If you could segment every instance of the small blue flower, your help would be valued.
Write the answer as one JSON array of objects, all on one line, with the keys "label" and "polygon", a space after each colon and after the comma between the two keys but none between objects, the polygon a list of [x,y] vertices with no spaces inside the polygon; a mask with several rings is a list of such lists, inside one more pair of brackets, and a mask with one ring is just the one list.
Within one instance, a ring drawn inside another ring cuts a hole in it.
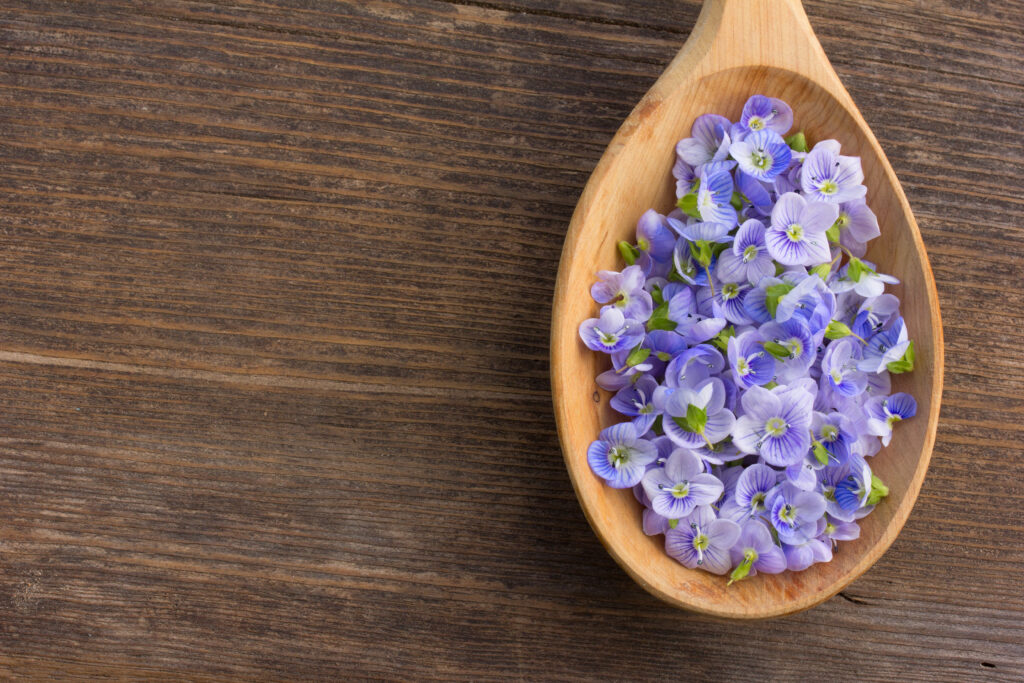
[{"label": "small blue flower", "polygon": [[732,433],[734,443],[742,452],[761,455],[769,464],[779,467],[786,467],[801,462],[810,447],[810,426],[814,396],[800,386],[789,387],[784,385],[770,391],[758,386],[750,387],[740,398],[745,413],[736,421]]},{"label": "small blue flower", "polygon": [[697,209],[703,221],[723,225],[726,232],[737,224],[737,211],[730,203],[734,188],[732,177],[729,172],[725,170],[709,171],[705,166],[697,173],[700,177],[700,185],[697,195]]},{"label": "small blue flower", "polygon": [[903,357],[911,343],[902,317],[897,316],[892,319],[891,326],[887,329],[880,331],[871,337],[863,350],[863,357],[858,363],[858,368],[863,371],[871,373],[880,373],[886,370],[888,363],[898,361]]},{"label": "small blue flower", "polygon": [[735,416],[729,409],[725,408],[726,390],[722,380],[718,378],[709,378],[692,387],[682,386],[675,390],[667,399],[664,406],[663,428],[666,434],[677,446],[692,449],[715,444],[729,436],[735,421]]},{"label": "small blue flower", "polygon": [[757,180],[768,182],[773,180],[787,169],[791,161],[792,151],[783,139],[776,132],[769,130],[760,130],[748,136],[743,140],[732,142],[729,151],[741,171]]},{"label": "small blue flower", "polygon": [[602,271],[598,273],[599,281],[591,286],[591,296],[599,303],[610,305],[604,308],[613,307],[620,309],[625,317],[643,322],[649,319],[653,310],[653,302],[650,293],[644,289],[645,277],[643,268],[637,264],[625,268],[621,273],[613,271]]},{"label": "small blue flower", "polygon": [[642,254],[641,258],[646,257],[661,263],[670,261],[675,243],[676,237],[667,224],[666,218],[651,208],[644,213],[638,221],[636,232],[637,246]]},{"label": "small blue flower", "polygon": [[839,143],[833,140],[818,142],[803,161],[800,184],[803,195],[812,201],[836,203],[847,202],[864,197],[867,190],[863,183],[864,178],[860,158],[839,155]]},{"label": "small blue flower", "polygon": [[719,257],[715,273],[721,282],[748,282],[753,285],[759,284],[763,278],[773,275],[775,271],[774,265],[765,243],[765,226],[759,220],[751,219],[744,222],[737,231],[732,247],[722,252]]},{"label": "small blue flower", "polygon": [[731,569],[730,550],[740,537],[741,529],[736,522],[726,519],[717,519],[711,506],[699,506],[673,529],[666,531],[666,552],[672,557],[688,568],[693,569],[698,566],[714,574],[723,575]]},{"label": "small blue flower", "polygon": [[855,341],[848,336],[830,343],[822,359],[822,381],[828,383],[832,391],[847,397],[859,396],[865,389],[867,385],[867,379],[865,373],[858,369],[857,365],[862,355],[860,342]]},{"label": "small blue flower", "polygon": [[838,207],[832,204],[810,203],[801,195],[791,192],[780,197],[772,211],[770,228],[765,235],[769,254],[782,265],[801,265],[810,266],[830,262],[832,258],[825,232],[831,227],[838,215]]},{"label": "small blue flower", "polygon": [[644,490],[651,502],[652,510],[670,519],[678,519],[689,515],[696,506],[713,504],[720,496],[723,490],[722,482],[712,475],[703,472],[703,464],[695,455],[684,449],[677,449],[670,455],[663,468],[653,468],[647,471],[642,480]]},{"label": "small blue flower", "polygon": [[767,527],[759,519],[754,519],[742,524],[740,538],[730,551],[732,562],[735,568],[731,574],[729,583],[754,575],[758,572],[774,574],[784,571],[787,563],[781,548],[774,544]]},{"label": "small blue flower", "polygon": [[631,319],[627,319],[619,309],[614,307],[604,307],[599,318],[586,320],[580,325],[579,334],[586,346],[592,350],[607,353],[611,353],[631,349],[641,342],[644,336],[644,327],[641,322]]},{"label": "small blue flower", "polygon": [[650,430],[660,412],[653,403],[653,395],[658,386],[657,380],[645,374],[636,382],[619,390],[610,402],[611,407],[620,413],[633,418],[632,423],[636,429],[638,435],[643,436]]},{"label": "small blue flower", "polygon": [[868,417],[868,429],[871,434],[881,437],[883,445],[888,446],[891,440],[894,423],[913,417],[916,413],[917,407],[916,400],[908,394],[900,392],[887,397],[876,397],[869,399],[865,405],[865,412]]},{"label": "small blue flower", "polygon": [[789,105],[782,100],[761,95],[753,95],[745,104],[739,121],[732,128],[733,136],[741,138],[752,133],[765,130],[772,131],[779,135],[785,135],[793,125],[793,112]]},{"label": "small blue flower", "polygon": [[757,516],[767,512],[766,500],[770,491],[775,488],[778,478],[777,471],[764,464],[754,464],[744,469],[737,482],[735,492],[735,503],[747,512],[749,517]]},{"label": "small blue flower", "polygon": [[639,483],[643,477],[648,465],[656,459],[658,451],[652,442],[639,438],[632,423],[626,422],[609,427],[601,431],[598,440],[593,442],[588,450],[588,463],[595,474],[603,479],[613,488],[629,488]]},{"label": "small blue flower", "polygon": [[781,541],[788,544],[803,544],[818,534],[817,525],[825,513],[826,503],[824,496],[814,491],[802,490],[786,481],[773,491],[766,503],[769,508],[769,520],[777,532]]},{"label": "small blue flower", "polygon": [[725,160],[728,155],[730,141],[729,130],[732,124],[729,120],[722,116],[711,114],[707,114],[697,117],[691,128],[691,137],[679,141],[676,146],[676,152],[679,158],[694,168],[709,162]]},{"label": "small blue flower", "polygon": [[758,332],[753,330],[750,330],[728,340],[727,351],[729,363],[733,379],[737,386],[743,389],[766,384],[771,381],[775,373],[775,360],[773,356],[764,350],[763,344],[764,340]]}]

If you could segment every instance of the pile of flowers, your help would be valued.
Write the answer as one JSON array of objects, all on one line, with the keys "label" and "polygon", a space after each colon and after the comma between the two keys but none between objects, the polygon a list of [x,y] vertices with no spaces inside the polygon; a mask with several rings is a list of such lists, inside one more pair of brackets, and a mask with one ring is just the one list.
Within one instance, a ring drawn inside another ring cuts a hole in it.
[{"label": "pile of flowers", "polygon": [[737,123],[711,113],[696,118],[689,137],[677,143],[675,169],[677,208],[666,216],[650,209],[638,219],[635,242],[617,245],[626,265],[621,272],[601,271],[590,293],[601,306],[599,316],[581,323],[578,333],[590,349],[610,355],[612,368],[597,377],[599,386],[615,393],[610,405],[627,420],[603,430],[587,451],[591,470],[614,488],[631,488],[644,507],[643,528],[648,535],[664,534],[667,553],[684,565],[731,577],[729,583],[760,572],[798,571],[831,559],[839,541],[858,538],[858,522],[889,492],[867,461],[890,441],[895,424],[916,414],[916,402],[908,393],[891,393],[890,374],[913,370],[914,350],[895,295],[884,292],[886,284],[899,282],[864,259],[867,242],[880,234],[877,219],[867,204],[860,158],[841,155],[838,141],[822,140],[809,149],[802,131],[785,137],[794,122],[791,108],[779,99],[756,95],[748,100]]}]

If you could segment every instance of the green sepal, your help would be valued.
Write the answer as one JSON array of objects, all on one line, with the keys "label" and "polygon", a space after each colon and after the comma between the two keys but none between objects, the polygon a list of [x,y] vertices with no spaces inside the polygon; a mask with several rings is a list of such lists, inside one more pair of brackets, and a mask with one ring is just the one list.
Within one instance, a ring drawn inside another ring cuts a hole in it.
[{"label": "green sepal", "polygon": [[787,283],[781,283],[767,287],[766,292],[766,307],[773,318],[776,314],[778,303],[780,299],[794,289],[794,285]]},{"label": "green sepal", "polygon": [[828,325],[825,332],[825,337],[832,340],[839,339],[849,336],[851,333],[851,329],[845,324],[837,320],[832,320]]},{"label": "green sepal", "polygon": [[777,277],[786,271],[786,267],[776,261],[774,265],[775,267],[775,277]]},{"label": "green sepal", "polygon": [[787,144],[793,151],[805,153],[808,149],[806,138],[803,130],[785,137],[784,139]]},{"label": "green sepal", "polygon": [[755,560],[753,555],[748,552],[741,563],[734,569],[730,575],[728,585],[732,583],[746,578],[749,574]]},{"label": "green sepal", "polygon": [[815,457],[820,464],[825,465],[829,464],[829,452],[819,441],[815,440],[813,442],[813,452]]},{"label": "green sepal", "polygon": [[638,248],[625,241],[620,241],[617,246],[620,254],[627,265],[631,265],[635,264],[636,260],[640,253]]},{"label": "green sepal", "polygon": [[763,348],[775,358],[781,360],[785,360],[791,358],[791,351],[786,347],[778,343],[771,341],[767,341],[762,344]]},{"label": "green sepal", "polygon": [[769,390],[773,389],[779,385],[776,381],[772,380],[763,385],[763,389]]},{"label": "green sepal", "polygon": [[631,351],[626,360],[627,366],[632,367],[642,363],[650,355],[651,351],[649,348],[644,348],[638,345]]},{"label": "green sepal", "polygon": [[832,269],[832,263],[822,263],[810,269],[810,273],[818,276],[823,282],[826,281]]},{"label": "green sepal", "polygon": [[728,345],[728,339],[735,336],[735,329],[733,325],[728,325],[720,331],[710,342],[716,348],[723,352],[727,351]]},{"label": "green sepal", "polygon": [[694,218],[701,219],[697,206],[698,195],[692,192],[680,197],[677,203],[677,207],[688,215]]},{"label": "green sepal", "polygon": [[689,427],[689,431],[696,433],[703,433],[707,420],[707,416],[706,409],[690,404],[687,408],[687,414],[685,419]]},{"label": "green sepal", "polygon": [[872,474],[871,483],[871,490],[866,501],[868,505],[875,505],[889,494],[889,489],[876,475]]},{"label": "green sepal", "polygon": [[730,199],[730,205],[738,211],[742,210],[743,204],[743,195],[738,191],[734,191]]},{"label": "green sepal", "polygon": [[661,287],[657,285],[652,285],[650,292],[653,302],[656,306],[660,306],[664,301],[663,291]]},{"label": "green sepal", "polygon": [[900,374],[912,371],[914,367],[915,354],[913,341],[911,340],[906,351],[900,360],[888,363],[886,367],[892,374]]},{"label": "green sepal", "polygon": [[712,258],[712,247],[710,242],[703,240],[698,240],[692,243],[691,254],[696,262],[706,269],[709,266]]},{"label": "green sepal", "polygon": [[672,331],[676,329],[677,323],[668,318],[669,303],[663,301],[652,313],[651,317],[646,323],[648,331],[655,330],[663,330]]},{"label": "green sepal", "polygon": [[679,521],[678,519],[669,519],[668,521],[668,525],[670,529],[674,529],[678,527],[677,526]]},{"label": "green sepal", "polygon": [[849,278],[854,282],[858,282],[864,274],[876,274],[876,272],[859,259],[855,257],[853,257],[849,260],[847,273]]},{"label": "green sepal", "polygon": [[835,223],[827,229],[825,234],[830,242],[837,245],[840,241],[840,229],[839,218]]}]

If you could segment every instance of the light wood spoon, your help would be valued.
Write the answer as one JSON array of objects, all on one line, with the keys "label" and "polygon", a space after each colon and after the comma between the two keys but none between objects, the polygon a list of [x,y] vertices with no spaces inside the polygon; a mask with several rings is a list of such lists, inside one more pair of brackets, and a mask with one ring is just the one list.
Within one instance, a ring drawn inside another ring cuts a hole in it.
[{"label": "light wood spoon", "polygon": [[[829,63],[798,0],[707,0],[689,40],[619,129],[588,182],[572,218],[563,249],[553,305],[551,368],[554,408],[566,466],[587,519],[610,554],[644,589],[672,604],[709,615],[733,618],[767,618],[807,609],[831,597],[869,568],[893,542],[909,515],[923,481],[933,447],[939,413],[943,368],[942,328],[935,285],[918,228],[901,187],[880,146]],[[727,578],[685,568],[666,555],[662,536],[647,537],[641,529],[641,508],[629,490],[610,489],[589,469],[585,451],[604,426],[624,420],[608,406],[609,394],[596,387],[595,376],[609,367],[606,356],[587,350],[577,335],[580,322],[596,315],[597,306],[588,293],[599,269],[621,270],[616,244],[620,240],[634,241],[636,221],[648,207],[667,213],[675,203],[672,174],[675,142],[690,135],[691,122],[700,114],[715,113],[737,121],[744,102],[754,93],[781,98],[794,109],[794,130],[803,129],[810,144],[831,137],[841,142],[843,154],[861,156],[869,205],[878,216],[882,235],[871,243],[867,257],[903,283],[888,290],[899,296],[916,353],[916,370],[893,377],[893,391],[910,392],[919,403],[916,417],[898,426],[890,446],[869,461],[873,469],[888,485],[891,493],[861,524],[860,539],[841,543],[833,561],[802,571],[752,577],[727,587]]]}]

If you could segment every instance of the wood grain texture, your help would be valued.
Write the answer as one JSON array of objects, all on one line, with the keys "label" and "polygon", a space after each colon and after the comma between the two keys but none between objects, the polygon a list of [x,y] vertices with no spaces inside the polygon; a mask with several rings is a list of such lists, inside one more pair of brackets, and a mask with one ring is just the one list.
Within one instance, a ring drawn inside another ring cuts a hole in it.
[{"label": "wood grain texture", "polygon": [[548,385],[548,331],[559,249],[581,189],[618,126],[683,43],[700,9],[694,1],[494,0],[341,2],[238,0],[220,2],[9,0],[0,9],[0,674],[9,678],[427,678],[744,678],[868,680],[1019,680],[1024,674],[1024,446],[1024,364],[1019,357],[1024,317],[1024,179],[1022,2],[807,1],[814,31],[899,175],[918,220],[938,283],[946,343],[946,380],[935,452],[918,502],[901,536],[876,565],[835,599],[798,616],[751,624],[718,623],[665,606],[639,588],[606,554],[580,512],[558,449]]},{"label": "wood grain texture", "polygon": [[[901,187],[881,149],[819,45],[799,0],[706,0],[690,38],[618,130],[589,179],[571,219],[560,262],[552,311],[551,378],[555,416],[567,469],[587,519],[610,554],[642,587],[671,604],[710,616],[743,619],[760,619],[792,614],[830,599],[869,568],[890,546],[905,523],[920,490],[932,452],[940,409],[943,363],[941,322],[935,285],[917,224]],[[610,366],[607,356],[590,351],[579,339],[579,322],[597,313],[591,294],[595,273],[622,268],[615,244],[635,240],[638,217],[651,207],[667,214],[675,205],[674,163],[676,142],[689,136],[694,120],[711,111],[736,121],[751,93],[768,93],[792,104],[794,118],[810,140],[837,139],[845,153],[861,158],[868,198],[882,231],[866,255],[881,271],[900,278],[892,293],[915,304],[902,310],[915,341],[915,371],[893,379],[893,390],[917,397],[917,417],[897,431],[891,444],[871,460],[872,471],[890,486],[888,498],[859,526],[859,537],[828,563],[732,585],[724,577],[685,568],[666,554],[664,536],[646,536],[637,524],[642,508],[630,489],[613,489],[591,471],[587,452],[599,431],[622,420],[609,404],[613,393],[601,390],[594,378]]]}]

